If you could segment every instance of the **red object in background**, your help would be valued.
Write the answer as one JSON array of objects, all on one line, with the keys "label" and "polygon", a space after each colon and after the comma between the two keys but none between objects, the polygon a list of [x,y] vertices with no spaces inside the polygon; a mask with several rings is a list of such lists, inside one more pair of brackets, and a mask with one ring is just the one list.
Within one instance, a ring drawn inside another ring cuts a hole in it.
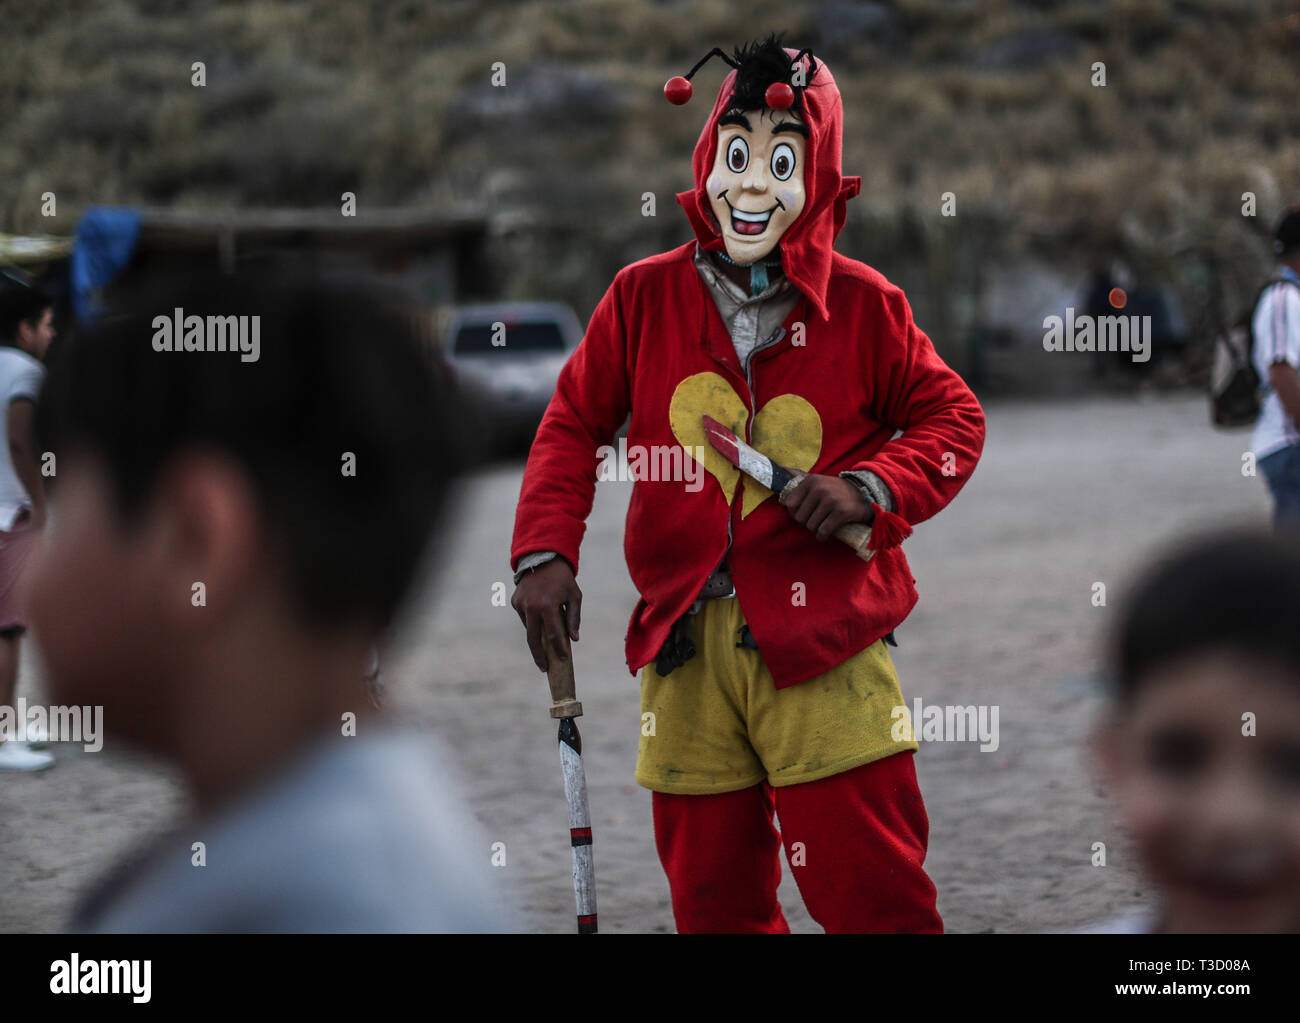
[{"label": "red object in background", "polygon": [[1118,309],[1124,308],[1127,302],[1127,297],[1125,291],[1119,288],[1113,288],[1109,293],[1109,301],[1113,308]]},{"label": "red object in background", "polygon": [[778,110],[790,109],[794,101],[794,90],[789,84],[782,82],[775,82],[767,87],[764,95],[765,101],[770,108]]},{"label": "red object in background", "polygon": [[693,92],[692,84],[684,77],[676,75],[665,84],[664,93],[669,102],[675,105],[682,105],[689,101]]}]

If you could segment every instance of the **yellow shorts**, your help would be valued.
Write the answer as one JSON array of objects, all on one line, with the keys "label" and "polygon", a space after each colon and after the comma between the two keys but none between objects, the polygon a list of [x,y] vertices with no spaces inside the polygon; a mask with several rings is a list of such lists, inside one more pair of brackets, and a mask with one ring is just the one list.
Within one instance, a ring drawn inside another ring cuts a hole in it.
[{"label": "yellow shorts", "polygon": [[641,733],[635,778],[639,785],[655,791],[678,794],[712,794],[744,789],[766,779],[776,787],[818,780],[900,752],[918,750],[918,743],[891,737],[911,734],[905,724],[895,729],[895,708],[904,706],[894,666],[882,639],[826,672],[795,686],[778,690],[758,650],[736,646],[744,618],[736,598],[705,600],[699,614],[689,618],[696,655],[665,677],[659,676],[652,662],[641,671]]}]

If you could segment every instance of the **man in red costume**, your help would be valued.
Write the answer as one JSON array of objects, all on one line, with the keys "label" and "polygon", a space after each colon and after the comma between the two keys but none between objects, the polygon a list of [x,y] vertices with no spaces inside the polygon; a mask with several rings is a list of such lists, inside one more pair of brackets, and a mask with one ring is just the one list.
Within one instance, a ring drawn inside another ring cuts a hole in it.
[{"label": "man in red costume", "polygon": [[[678,195],[696,240],[623,269],[595,310],[584,338],[563,371],[528,458],[513,536],[514,600],[537,665],[580,628],[579,547],[594,497],[599,452],[629,416],[628,452],[640,465],[698,464],[687,480],[642,470],[632,490],[624,541],[629,570],[640,595],[625,638],[628,667],[641,675],[643,717],[636,780],[652,790],[656,839],[679,931],[787,932],[777,897],[782,843],[810,914],[829,932],[935,932],[943,929],[924,862],[929,827],[912,760],[917,747],[887,646],[918,598],[900,540],[947,504],[970,476],[983,447],[984,419],[978,401],[915,325],[904,294],[874,270],[831,249],[861,180],[841,176],[842,102],[829,68],[807,51],[793,52],[772,38],[720,55],[731,67],[693,153],[695,189]],[[778,463],[808,475],[780,500],[709,447],[701,421],[708,414]],[[865,562],[831,536],[847,523],[871,524],[875,557]],[[685,103],[701,63],[664,89],[671,102]]]}]

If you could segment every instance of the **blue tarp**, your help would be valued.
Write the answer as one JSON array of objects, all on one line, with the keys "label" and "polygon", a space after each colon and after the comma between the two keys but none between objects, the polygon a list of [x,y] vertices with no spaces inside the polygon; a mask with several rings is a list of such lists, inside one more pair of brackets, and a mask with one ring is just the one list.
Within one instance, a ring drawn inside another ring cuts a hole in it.
[{"label": "blue tarp", "polygon": [[83,325],[92,322],[98,313],[96,294],[125,267],[133,254],[139,233],[141,219],[139,213],[131,208],[97,206],[87,210],[79,223],[69,267],[72,287],[72,302],[77,321]]}]

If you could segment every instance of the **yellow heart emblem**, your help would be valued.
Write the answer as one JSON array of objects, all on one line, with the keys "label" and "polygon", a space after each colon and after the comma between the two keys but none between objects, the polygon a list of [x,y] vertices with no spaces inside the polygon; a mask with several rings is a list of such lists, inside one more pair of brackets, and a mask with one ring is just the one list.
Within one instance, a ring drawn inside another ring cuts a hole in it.
[{"label": "yellow heart emblem", "polygon": [[[702,450],[702,465],[718,482],[729,503],[734,499],[735,487],[741,476],[739,470],[709,444],[702,421],[703,415],[708,414],[743,438],[747,412],[745,405],[726,379],[714,372],[702,372],[683,379],[676,388],[670,402],[669,416],[672,432],[690,458]],[[752,432],[752,446],[781,465],[807,472],[817,462],[822,444],[822,423],[816,410],[806,399],[791,393],[775,396],[756,412]],[[745,477],[742,510],[742,519],[772,494],[770,489]]]}]

